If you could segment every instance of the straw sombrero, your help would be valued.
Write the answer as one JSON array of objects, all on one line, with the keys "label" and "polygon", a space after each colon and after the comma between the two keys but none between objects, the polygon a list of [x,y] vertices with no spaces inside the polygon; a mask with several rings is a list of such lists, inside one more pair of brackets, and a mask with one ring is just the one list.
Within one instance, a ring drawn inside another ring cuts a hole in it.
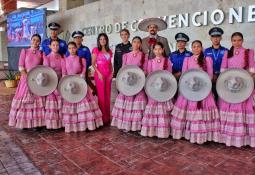
[{"label": "straw sombrero", "polygon": [[158,31],[161,31],[166,29],[167,28],[167,24],[163,19],[159,18],[149,18],[145,19],[140,22],[139,21],[138,28],[139,30],[147,32],[148,30],[148,26],[153,24],[156,25],[157,25],[158,29]]},{"label": "straw sombrero", "polygon": [[58,88],[60,95],[67,101],[71,103],[77,103],[79,102],[86,96],[87,92],[87,84],[85,80],[81,77],[78,75],[67,75],[62,78],[59,83]]},{"label": "straw sombrero", "polygon": [[200,101],[204,99],[208,96],[211,91],[212,85],[211,80],[208,74],[205,72],[201,70],[196,69],[192,69],[182,74],[179,81],[179,90],[182,95],[187,99],[191,101]]},{"label": "straw sombrero", "polygon": [[28,72],[27,79],[28,86],[30,91],[34,94],[40,96],[46,96],[52,93],[57,87],[58,81],[58,77],[56,73],[52,68],[45,66],[40,65],[33,68]]},{"label": "straw sombrero", "polygon": [[141,70],[138,66],[132,65],[129,65],[122,67],[119,71],[116,78],[116,85],[118,90],[122,93],[127,96],[131,96],[135,95],[140,92],[143,88],[145,83],[145,75],[142,69]]},{"label": "straw sombrero", "polygon": [[225,101],[229,103],[240,103],[248,99],[252,93],[254,89],[254,83],[253,79],[249,73],[246,70],[242,69],[235,68],[231,68],[221,73],[217,80],[216,87],[217,92],[220,97]]},{"label": "straw sombrero", "polygon": [[153,99],[160,102],[164,102],[169,100],[174,97],[175,94],[177,90],[177,82],[174,76],[169,72],[165,70],[161,70],[150,73],[147,77],[145,87],[145,91],[148,96]]}]

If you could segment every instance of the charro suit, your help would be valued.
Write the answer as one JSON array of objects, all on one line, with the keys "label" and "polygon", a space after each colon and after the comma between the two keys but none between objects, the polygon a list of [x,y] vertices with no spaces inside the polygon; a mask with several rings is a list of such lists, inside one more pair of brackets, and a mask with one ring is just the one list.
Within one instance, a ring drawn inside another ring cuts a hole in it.
[{"label": "charro suit", "polygon": [[[150,37],[149,36],[142,39],[142,51],[146,54],[148,54],[149,59],[151,59],[155,57],[155,56],[152,50],[150,52],[150,48],[149,41]],[[168,41],[165,37],[157,36],[156,38],[157,42],[161,42],[164,46],[165,52],[167,57],[168,57],[170,53],[170,49],[169,46]]]}]

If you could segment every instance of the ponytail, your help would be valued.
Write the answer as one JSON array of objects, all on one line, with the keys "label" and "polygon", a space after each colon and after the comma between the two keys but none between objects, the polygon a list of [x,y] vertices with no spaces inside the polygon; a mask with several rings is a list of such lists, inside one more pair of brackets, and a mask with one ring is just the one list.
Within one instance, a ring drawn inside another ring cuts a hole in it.
[{"label": "ponytail", "polygon": [[[233,57],[234,53],[234,47],[232,46],[228,52],[227,57],[228,58],[229,58]],[[242,38],[243,40],[243,34],[239,32],[236,32],[232,34],[231,39],[232,41],[233,37],[238,36]]]},{"label": "ponytail", "polygon": [[245,52],[244,60],[245,62],[245,67],[243,68],[249,68],[249,53],[250,49],[246,49]]},{"label": "ponytail", "polygon": [[232,46],[228,52],[227,57],[228,58],[229,58],[233,57],[234,47]]},{"label": "ponytail", "polygon": [[[205,57],[203,52],[202,50],[198,57],[197,62],[200,67],[205,71],[207,70],[205,59]],[[201,46],[202,48],[202,42],[200,40],[196,40],[192,42],[192,46],[194,43],[199,43]]]},{"label": "ponytail", "polygon": [[168,68],[168,58],[165,57],[164,61],[163,70],[167,70]]}]

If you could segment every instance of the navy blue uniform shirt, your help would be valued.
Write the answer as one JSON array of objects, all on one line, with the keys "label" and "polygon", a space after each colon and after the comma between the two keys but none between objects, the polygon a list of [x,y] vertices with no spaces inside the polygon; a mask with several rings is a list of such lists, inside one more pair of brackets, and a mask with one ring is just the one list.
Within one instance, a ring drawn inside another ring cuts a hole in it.
[{"label": "navy blue uniform shirt", "polygon": [[213,73],[215,74],[219,74],[220,72],[222,60],[225,52],[225,51],[229,50],[226,48],[221,46],[217,49],[212,48],[214,47],[210,47],[206,49],[205,48],[204,55],[207,57],[211,57],[213,60]]},{"label": "navy blue uniform shirt", "polygon": [[171,61],[173,65],[172,67],[173,73],[181,72],[182,70],[182,68],[185,57],[189,57],[193,55],[192,54],[190,51],[185,50],[184,52],[180,53],[178,49],[177,51],[171,53],[169,57],[169,58]]},{"label": "navy blue uniform shirt", "polygon": [[[42,50],[46,56],[51,53],[51,50],[49,46],[50,46],[51,38],[47,38],[49,39],[45,39],[42,43]],[[63,40],[58,38],[59,44],[59,54],[63,56],[66,54],[68,48],[66,42]]]}]

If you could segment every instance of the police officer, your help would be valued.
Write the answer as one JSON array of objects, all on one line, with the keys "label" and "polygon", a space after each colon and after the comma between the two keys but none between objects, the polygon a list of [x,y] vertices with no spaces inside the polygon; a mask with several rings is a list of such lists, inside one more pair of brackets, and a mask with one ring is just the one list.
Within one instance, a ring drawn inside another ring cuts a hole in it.
[{"label": "police officer", "polygon": [[[90,49],[86,46],[85,46],[82,44],[84,35],[84,33],[80,31],[74,31],[72,34],[73,39],[77,46],[78,50],[77,49],[78,55],[81,58],[85,58],[86,60],[86,68],[88,69],[91,64],[91,56]],[[67,50],[66,56],[69,56],[70,54]]]},{"label": "police officer", "polygon": [[119,70],[122,66],[122,58],[123,54],[127,53],[131,51],[132,51],[132,46],[130,42],[129,41],[130,33],[128,29],[122,29],[120,32],[120,36],[122,40],[122,43],[121,43],[117,45],[116,46],[114,56],[114,72],[113,77],[116,77]]},{"label": "police officer", "polygon": [[221,28],[217,27],[214,27],[209,30],[209,33],[212,44],[212,46],[206,49],[205,48],[204,55],[207,57],[211,57],[213,61],[213,72],[214,74],[213,79],[212,90],[217,101],[218,97],[216,90],[216,81],[220,73],[220,70],[222,61],[225,51],[227,51],[227,48],[221,46],[222,34],[223,36],[224,32]]},{"label": "police officer", "polygon": [[46,39],[42,42],[42,50],[46,56],[51,52],[51,50],[49,46],[51,42],[51,40],[58,40],[59,42],[59,54],[63,56],[66,54],[67,49],[67,45],[65,41],[58,38],[58,30],[59,30],[61,26],[57,23],[53,22],[48,25],[48,26],[50,30],[50,38]]},{"label": "police officer", "polygon": [[186,45],[188,41],[189,43],[189,38],[186,34],[182,33],[178,33],[175,35],[175,39],[177,43],[177,50],[174,52],[170,54],[169,58],[171,61],[173,65],[172,67],[173,71],[173,75],[177,78],[175,79],[179,79],[181,75],[183,63],[185,58],[188,57],[192,56],[192,54],[191,52],[186,50]]}]

